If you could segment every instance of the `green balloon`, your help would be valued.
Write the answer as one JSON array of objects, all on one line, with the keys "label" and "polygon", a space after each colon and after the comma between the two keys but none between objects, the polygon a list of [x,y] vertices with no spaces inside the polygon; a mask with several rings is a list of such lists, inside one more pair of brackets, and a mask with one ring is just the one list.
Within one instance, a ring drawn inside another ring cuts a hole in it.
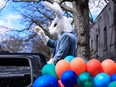
[{"label": "green balloon", "polygon": [[55,77],[56,78],[58,78],[55,70],[55,65],[53,64],[46,64],[42,69],[42,75],[48,74]]},{"label": "green balloon", "polygon": [[88,61],[88,60],[84,60],[84,61],[87,65]]},{"label": "green balloon", "polygon": [[110,87],[116,87],[116,81],[114,81],[112,82],[107,86]]},{"label": "green balloon", "polygon": [[78,78],[78,83],[79,87],[94,87],[94,78],[91,74],[87,72],[84,72],[80,74]]}]

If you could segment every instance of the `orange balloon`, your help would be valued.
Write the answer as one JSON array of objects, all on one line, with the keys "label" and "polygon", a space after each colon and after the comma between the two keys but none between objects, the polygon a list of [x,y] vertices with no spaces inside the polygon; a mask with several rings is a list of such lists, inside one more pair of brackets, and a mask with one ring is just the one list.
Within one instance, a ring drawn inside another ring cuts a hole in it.
[{"label": "orange balloon", "polygon": [[115,66],[115,62],[114,61],[110,59],[107,59],[102,62],[102,66],[103,72],[104,72],[111,76],[111,75],[115,73],[116,72],[115,68],[116,70]]},{"label": "orange balloon", "polygon": [[60,80],[60,78],[63,72],[68,71],[66,70],[70,70],[70,63],[66,60],[62,60],[58,61],[55,68],[56,72],[57,75]]},{"label": "orange balloon", "polygon": [[116,62],[115,64],[115,73],[116,71]]},{"label": "orange balloon", "polygon": [[73,70],[77,75],[81,74],[81,73],[86,71],[86,63],[83,61],[85,60],[79,57],[77,57],[73,59],[70,64],[71,70]]},{"label": "orange balloon", "polygon": [[91,75],[92,73],[92,76],[95,76],[102,71],[102,67],[100,61],[96,59],[92,59],[88,61],[87,66],[87,73],[88,71]]},{"label": "orange balloon", "polygon": [[58,81],[60,87],[64,87],[64,86],[61,81],[62,80],[58,80]]}]

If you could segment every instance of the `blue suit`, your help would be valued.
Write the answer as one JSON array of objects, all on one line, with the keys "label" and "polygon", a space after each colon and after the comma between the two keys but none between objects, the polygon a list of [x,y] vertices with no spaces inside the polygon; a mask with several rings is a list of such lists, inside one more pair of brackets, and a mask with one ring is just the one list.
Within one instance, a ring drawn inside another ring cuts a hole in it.
[{"label": "blue suit", "polygon": [[54,57],[54,62],[55,64],[60,60],[65,58],[66,56],[71,55],[75,57],[76,55],[76,48],[77,50],[76,41],[76,36],[73,35],[75,34],[66,32],[62,34],[59,39],[55,41],[56,40],[51,40],[51,39],[48,41],[47,46],[54,48],[53,59]]}]

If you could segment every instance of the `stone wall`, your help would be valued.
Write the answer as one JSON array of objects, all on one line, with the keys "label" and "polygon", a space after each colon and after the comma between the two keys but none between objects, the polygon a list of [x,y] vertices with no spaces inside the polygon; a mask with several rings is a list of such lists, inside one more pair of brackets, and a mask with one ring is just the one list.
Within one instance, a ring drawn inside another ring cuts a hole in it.
[{"label": "stone wall", "polygon": [[109,2],[109,3],[103,10],[99,15],[96,20],[95,25],[94,23],[90,30],[90,45],[91,53],[97,52],[96,53],[98,54],[96,54],[101,61],[107,58],[113,58],[111,59],[116,60],[116,15],[115,17],[116,13],[116,10],[113,8],[116,8],[116,4],[112,1]]}]

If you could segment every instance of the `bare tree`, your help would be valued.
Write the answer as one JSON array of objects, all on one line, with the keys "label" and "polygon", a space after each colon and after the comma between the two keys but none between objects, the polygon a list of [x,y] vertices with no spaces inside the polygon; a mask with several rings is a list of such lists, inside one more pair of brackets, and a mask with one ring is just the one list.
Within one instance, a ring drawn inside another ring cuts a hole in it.
[{"label": "bare tree", "polygon": [[[77,46],[78,45],[77,53],[78,55],[76,56],[79,56],[85,59],[89,59],[90,58],[89,41],[89,35],[90,21],[89,12],[90,14],[89,6],[88,4],[90,0],[47,0],[50,1],[52,4],[52,2],[57,1],[59,3],[66,13],[66,15],[73,18],[74,25],[78,36],[77,38],[78,38]],[[51,22],[54,18],[53,12],[52,12],[49,10],[45,9],[44,5],[40,2],[41,3],[35,2],[29,2],[25,3],[21,3],[17,4],[17,5],[18,6],[14,8],[16,9],[15,10],[19,11],[19,13],[24,17],[24,21],[23,19],[22,23],[25,24],[26,28],[21,31],[18,32],[23,32],[23,30],[27,30],[32,29],[35,25],[39,25],[48,35],[49,36],[51,37],[47,31],[48,30],[46,30],[48,26],[49,26]],[[33,33],[28,37],[27,41],[30,41],[28,40],[32,39],[37,36],[35,33]],[[72,5],[72,7],[68,6],[70,5],[65,4],[65,2],[70,2]],[[95,0],[92,2],[94,3]],[[106,0],[104,1],[107,2]],[[16,5],[16,4],[14,5],[16,6]]]},{"label": "bare tree", "polygon": [[46,46],[45,46],[43,42],[38,40],[37,42],[37,39],[32,39],[32,44],[33,42],[31,52],[34,53],[39,53],[43,54],[46,58],[47,59],[51,58],[50,48]]},{"label": "bare tree", "polygon": [[[91,1],[93,3],[95,3],[96,0],[53,0],[49,0],[51,3],[55,1],[56,1],[61,5],[63,9],[72,13],[73,15],[74,24],[77,32],[77,36],[78,40],[77,43],[78,47],[77,52],[77,56],[79,56],[85,59],[90,59],[90,55],[89,42],[89,36],[90,22],[91,20],[89,16],[90,11],[88,3],[89,3],[89,1]],[[72,8],[68,6],[65,4],[62,3],[66,2],[67,2],[67,1],[71,3],[72,3]],[[97,6],[101,7],[99,5],[101,1],[102,0],[98,0],[98,2]],[[104,0],[106,4],[107,2],[108,4],[108,0]]]},{"label": "bare tree", "polygon": [[25,41],[26,43],[28,42],[32,44],[30,44],[32,49],[31,48],[31,52],[35,52],[39,53],[38,52],[43,54],[48,58],[50,58],[50,49],[44,45],[43,44],[40,39],[35,38],[39,36],[35,33],[34,34],[33,28],[37,25],[41,27],[50,38],[52,38],[52,37],[47,30],[48,27],[50,23],[54,18],[53,12],[49,11],[51,10],[45,9],[45,6],[43,4],[35,2],[21,2],[19,3],[15,3],[14,7],[14,11],[15,10],[20,13],[23,17],[23,21],[22,19],[21,23],[26,26],[24,29],[20,30],[12,30],[12,32],[17,32],[19,36],[22,32],[29,31],[30,31],[30,35],[29,33],[24,33],[28,35],[28,37],[26,37]]},{"label": "bare tree", "polygon": [[18,52],[22,51],[25,45],[22,40],[22,39],[14,37],[10,37],[10,38],[6,40],[1,43],[2,49],[6,50],[4,51],[14,52]]},{"label": "bare tree", "polygon": [[0,4],[1,5],[0,8],[0,12],[4,9],[9,1],[10,0],[4,0],[4,3]]}]

